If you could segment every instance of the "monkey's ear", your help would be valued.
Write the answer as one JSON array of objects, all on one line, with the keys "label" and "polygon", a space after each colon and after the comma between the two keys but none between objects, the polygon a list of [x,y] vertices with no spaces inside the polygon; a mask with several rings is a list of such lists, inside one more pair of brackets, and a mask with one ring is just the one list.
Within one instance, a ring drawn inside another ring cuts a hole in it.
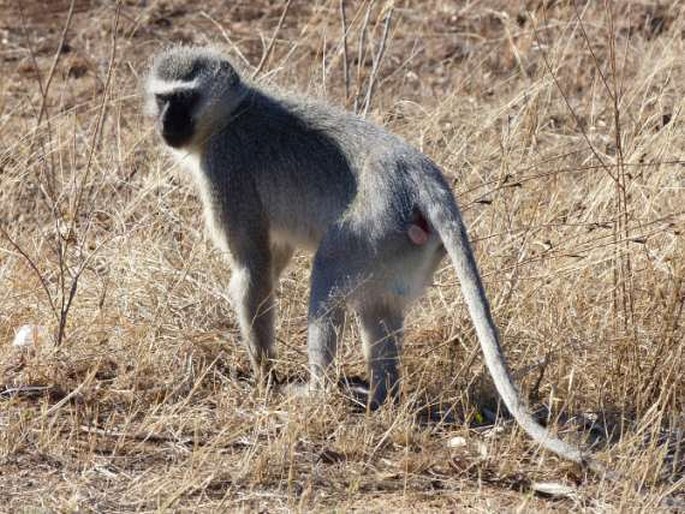
[{"label": "monkey's ear", "polygon": [[240,76],[238,72],[231,63],[225,60],[221,60],[219,64],[219,68],[220,72],[228,77],[232,85],[237,84],[240,80]]}]

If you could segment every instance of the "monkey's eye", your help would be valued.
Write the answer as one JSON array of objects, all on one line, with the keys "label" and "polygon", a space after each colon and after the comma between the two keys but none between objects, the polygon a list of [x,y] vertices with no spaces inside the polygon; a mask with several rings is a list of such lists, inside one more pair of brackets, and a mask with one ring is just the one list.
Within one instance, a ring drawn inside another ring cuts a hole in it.
[{"label": "monkey's eye", "polygon": [[177,97],[176,102],[182,105],[187,109],[193,108],[198,101],[200,97],[199,93],[194,90],[186,90],[179,93]]}]

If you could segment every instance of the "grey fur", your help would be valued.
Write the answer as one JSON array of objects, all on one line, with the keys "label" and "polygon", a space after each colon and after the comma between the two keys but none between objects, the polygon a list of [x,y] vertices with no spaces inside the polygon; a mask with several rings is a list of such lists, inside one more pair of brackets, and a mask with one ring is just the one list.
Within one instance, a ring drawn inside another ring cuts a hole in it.
[{"label": "grey fur", "polygon": [[[274,355],[273,286],[296,245],[315,250],[311,287],[308,345],[312,385],[323,383],[334,355],[346,305],[358,312],[369,366],[373,406],[398,393],[398,362],[404,310],[428,284],[445,250],[454,264],[493,381],[511,414],[537,442],[558,455],[598,470],[602,468],[579,450],[553,436],[533,419],[511,379],[462,219],[452,193],[437,165],[399,138],[365,120],[320,103],[269,93],[240,79],[228,60],[212,50],[180,47],[159,54],[152,67],[146,87],[148,110],[162,125],[178,123],[188,114],[188,126],[199,127],[174,151],[194,174],[201,192],[207,221],[217,243],[230,253],[234,269],[230,288],[243,335],[255,372],[265,374]],[[154,99],[157,92],[181,92],[188,89],[201,93],[201,100],[187,113],[161,114]],[[428,221],[429,237],[426,244],[412,244],[406,233],[418,214]]]}]

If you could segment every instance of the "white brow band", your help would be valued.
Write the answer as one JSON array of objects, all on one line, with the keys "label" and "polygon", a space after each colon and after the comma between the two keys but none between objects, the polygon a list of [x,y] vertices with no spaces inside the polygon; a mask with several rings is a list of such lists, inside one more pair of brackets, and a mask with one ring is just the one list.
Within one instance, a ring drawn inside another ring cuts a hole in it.
[{"label": "white brow band", "polygon": [[194,89],[198,86],[199,82],[197,79],[190,81],[184,81],[178,80],[170,81],[166,81],[155,78],[150,80],[150,90],[155,94],[166,94],[178,91],[190,90]]}]

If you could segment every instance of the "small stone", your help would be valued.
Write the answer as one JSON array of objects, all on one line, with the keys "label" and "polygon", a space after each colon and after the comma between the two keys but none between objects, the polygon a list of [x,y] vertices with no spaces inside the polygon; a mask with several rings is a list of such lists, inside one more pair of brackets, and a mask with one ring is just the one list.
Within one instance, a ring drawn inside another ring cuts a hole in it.
[{"label": "small stone", "polygon": [[570,498],[575,497],[576,489],[570,486],[555,482],[535,482],[531,484],[531,489],[537,493],[545,496],[556,497],[565,497]]},{"label": "small stone", "polygon": [[33,346],[37,346],[45,344],[49,338],[47,327],[40,325],[27,324],[20,327],[16,333],[12,345],[17,348],[25,348]]},{"label": "small stone", "polygon": [[447,443],[448,448],[459,448],[463,447],[467,445],[467,442],[465,438],[460,436],[457,436],[450,438]]}]

